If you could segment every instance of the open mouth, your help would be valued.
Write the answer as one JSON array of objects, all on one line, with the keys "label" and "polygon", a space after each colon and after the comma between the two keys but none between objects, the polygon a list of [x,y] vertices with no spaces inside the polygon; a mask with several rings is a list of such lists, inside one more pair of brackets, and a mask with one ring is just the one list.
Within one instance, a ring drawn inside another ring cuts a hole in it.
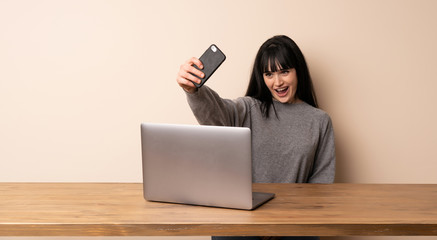
[{"label": "open mouth", "polygon": [[284,88],[279,88],[275,89],[276,92],[279,97],[283,97],[286,96],[289,90],[289,87],[282,87]]}]

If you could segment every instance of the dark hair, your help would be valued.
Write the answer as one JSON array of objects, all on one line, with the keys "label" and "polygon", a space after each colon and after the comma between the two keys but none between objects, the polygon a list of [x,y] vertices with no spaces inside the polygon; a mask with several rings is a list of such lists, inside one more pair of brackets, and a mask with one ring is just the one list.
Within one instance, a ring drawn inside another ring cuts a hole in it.
[{"label": "dark hair", "polygon": [[270,108],[273,102],[272,95],[265,83],[262,75],[267,71],[275,72],[282,69],[287,69],[294,68],[298,79],[296,93],[297,98],[317,108],[318,108],[318,104],[309,71],[304,57],[301,51],[295,42],[287,36],[279,35],[268,39],[260,48],[256,56],[246,95],[252,97],[261,101],[261,111],[264,117],[268,118]]}]

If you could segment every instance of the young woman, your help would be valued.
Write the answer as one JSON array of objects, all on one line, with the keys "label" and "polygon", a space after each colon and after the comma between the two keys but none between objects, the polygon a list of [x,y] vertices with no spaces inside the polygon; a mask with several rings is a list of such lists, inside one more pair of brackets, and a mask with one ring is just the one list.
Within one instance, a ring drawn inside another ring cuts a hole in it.
[{"label": "young woman", "polygon": [[[181,66],[177,76],[177,82],[187,93],[187,100],[196,118],[200,124],[229,126],[250,127],[252,134],[253,182],[260,183],[332,183],[335,175],[335,153],[334,134],[331,120],[328,114],[318,108],[316,97],[307,65],[303,55],[299,48],[293,40],[286,36],[274,36],[266,41],[260,48],[256,56],[246,96],[233,100],[223,99],[214,91],[206,86],[197,89],[193,83],[201,81],[192,74],[203,77],[203,73],[192,66],[195,65],[202,69],[202,63],[196,58],[191,58]],[[213,237],[213,239],[262,239],[262,237],[256,238],[237,238]],[[283,237],[279,239],[315,239],[313,238],[297,238]]]}]

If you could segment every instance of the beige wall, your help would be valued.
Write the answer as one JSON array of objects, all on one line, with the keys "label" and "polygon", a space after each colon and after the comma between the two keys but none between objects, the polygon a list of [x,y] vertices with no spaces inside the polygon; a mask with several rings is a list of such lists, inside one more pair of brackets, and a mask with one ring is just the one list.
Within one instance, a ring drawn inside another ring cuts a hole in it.
[{"label": "beige wall", "polygon": [[1,0],[0,6],[0,181],[86,181],[141,182],[141,174],[139,126],[140,122],[196,123],[185,101],[185,96],[174,80],[181,63],[191,56],[200,56],[209,44],[215,43],[227,54],[227,59],[208,84],[224,97],[235,98],[244,94],[253,59],[259,46],[268,38],[277,34],[287,34],[299,44],[308,61],[322,108],[331,115],[335,127],[338,165],[337,182],[372,183],[437,183],[437,153],[435,149],[437,141],[437,95],[433,93],[437,88],[436,74],[437,38],[437,1],[376,0],[296,1],[111,1],[106,0],[44,1],[13,1]]}]

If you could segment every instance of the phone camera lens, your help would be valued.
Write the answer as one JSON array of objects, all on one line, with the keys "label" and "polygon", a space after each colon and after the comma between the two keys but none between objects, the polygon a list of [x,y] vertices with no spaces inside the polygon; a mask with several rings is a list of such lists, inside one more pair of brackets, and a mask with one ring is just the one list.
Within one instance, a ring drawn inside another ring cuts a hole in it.
[{"label": "phone camera lens", "polygon": [[218,51],[216,50],[218,49],[214,46],[211,46],[211,50],[214,52]]}]

